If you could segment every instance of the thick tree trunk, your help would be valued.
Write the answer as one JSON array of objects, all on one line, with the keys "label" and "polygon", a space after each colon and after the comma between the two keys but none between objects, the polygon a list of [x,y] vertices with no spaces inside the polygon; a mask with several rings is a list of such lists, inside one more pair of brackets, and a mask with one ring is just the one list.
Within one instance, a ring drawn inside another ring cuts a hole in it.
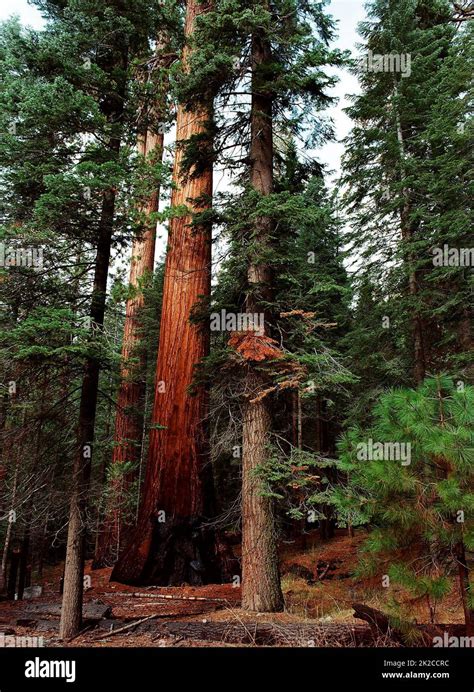
[{"label": "thick tree trunk", "polygon": [[[135,468],[139,461],[143,434],[146,362],[146,352],[143,348],[139,350],[142,337],[141,315],[144,305],[143,284],[153,272],[156,234],[156,223],[148,222],[142,233],[133,239],[129,279],[129,284],[133,293],[127,301],[121,357],[122,361],[121,381],[118,396],[112,464],[132,463]],[[127,489],[136,474],[133,469],[131,473],[113,479],[110,483],[105,514],[99,536],[94,563],[94,567],[101,567],[113,563],[119,554],[120,540],[127,522],[122,505]],[[139,142],[139,151],[145,158],[152,157],[154,162],[161,161],[164,136],[149,130]],[[159,190],[155,189],[143,211],[147,217],[158,210]],[[138,362],[131,362],[133,358]]]},{"label": "thick tree trunk", "polygon": [[276,612],[283,609],[283,600],[280,585],[280,578],[278,566],[278,558],[272,502],[271,498],[264,497],[261,493],[261,483],[254,470],[266,462],[268,435],[271,425],[271,419],[265,403],[262,401],[255,404],[246,404],[243,425],[243,473],[242,502],[242,607],[247,610],[262,612]]},{"label": "thick tree trunk", "polygon": [[[276,612],[283,609],[283,599],[280,582],[277,543],[272,501],[261,493],[261,484],[254,470],[265,463],[271,425],[271,414],[267,397],[256,399],[250,397],[244,405],[242,472],[242,606],[246,610],[262,612]],[[262,84],[261,68],[271,59],[269,44],[256,34],[252,41],[252,94],[250,159],[251,163],[250,179],[252,187],[262,195],[272,194],[273,186],[272,96]],[[268,265],[253,260],[248,269],[249,292],[245,309],[250,313],[263,312],[260,302],[270,296],[271,274]],[[271,219],[264,217],[255,222],[255,239],[260,246],[269,245],[271,230]],[[260,375],[248,366],[246,388],[248,392],[266,388]]]},{"label": "thick tree trunk", "polygon": [[[202,212],[210,206],[212,195],[212,163],[209,154],[210,142],[198,169],[186,170],[183,164],[186,142],[197,135],[205,135],[212,113],[211,107],[202,105],[189,110],[182,103],[177,112],[177,143],[173,175],[175,186],[172,193],[171,205],[174,209],[186,204],[189,214],[171,219],[165,273],[155,392],[146,476],[137,525],[112,574],[111,579],[127,583],[174,585],[184,582],[198,584],[220,580],[218,548],[213,532],[202,527],[202,520],[210,512],[209,501],[212,497],[206,418],[208,411],[208,392],[200,386],[191,394],[189,389],[193,382],[196,366],[209,350],[209,330],[189,321],[202,299],[206,300],[210,294],[211,248],[211,227],[193,223],[194,214]],[[195,16],[208,10],[210,5],[188,0],[185,33],[188,38],[192,34]],[[186,66],[189,47],[185,47],[183,60]]]}]

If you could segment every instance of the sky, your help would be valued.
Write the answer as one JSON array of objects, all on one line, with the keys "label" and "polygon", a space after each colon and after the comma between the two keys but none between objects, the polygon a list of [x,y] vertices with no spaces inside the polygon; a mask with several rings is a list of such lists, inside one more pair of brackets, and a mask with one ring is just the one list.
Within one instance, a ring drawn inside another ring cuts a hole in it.
[{"label": "sky", "polygon": [[[348,116],[343,112],[343,108],[349,105],[349,101],[346,97],[347,94],[354,94],[359,92],[358,82],[356,77],[345,70],[337,70],[336,73],[341,81],[332,90],[332,95],[338,97],[338,103],[326,112],[333,118],[337,142],[329,142],[317,152],[317,158],[327,166],[328,170],[335,171],[336,176],[340,169],[340,161],[344,148],[341,141],[350,131],[351,122]],[[332,0],[329,6],[329,11],[338,22],[338,30],[339,37],[333,45],[343,50],[348,49],[357,53],[356,46],[361,40],[357,33],[357,26],[366,16],[364,8],[366,0]]]},{"label": "sky", "polygon": [[[338,104],[326,111],[334,120],[337,141],[328,143],[321,148],[316,154],[319,160],[327,166],[328,171],[335,171],[331,178],[336,176],[340,169],[340,161],[343,150],[342,140],[348,133],[350,129],[350,120],[342,109],[349,104],[344,95],[358,92],[357,78],[343,70],[337,70],[340,81],[333,89],[332,94],[338,98]],[[343,49],[354,49],[358,40],[357,31],[357,25],[365,16],[364,5],[366,0],[331,0],[329,10],[338,23],[338,31],[339,37],[334,46]],[[40,12],[25,0],[7,0],[0,4],[0,20],[6,19],[13,14],[17,14],[23,23],[34,28],[41,28],[43,22]]]},{"label": "sky", "polygon": [[[343,108],[350,104],[345,95],[359,92],[357,78],[344,70],[334,70],[339,78],[338,84],[332,89],[331,95],[337,97],[338,103],[327,110],[325,114],[333,119],[336,140],[311,153],[321,163],[325,165],[328,174],[326,180],[330,187],[337,178],[340,171],[341,158],[344,148],[341,140],[350,132],[351,122],[348,116],[343,112]],[[365,12],[364,7],[366,0],[331,0],[328,6],[328,10],[337,22],[337,29],[338,39],[331,45],[343,50],[347,49],[354,51],[359,40],[357,29],[357,24],[365,18]],[[39,11],[26,0],[4,0],[0,6],[0,21],[4,20],[14,14],[18,15],[22,23],[37,29],[41,28],[44,22]],[[166,229],[158,225],[157,234],[156,258],[162,257],[166,244]],[[222,191],[228,184],[225,173],[221,175],[216,171],[214,188]],[[172,131],[167,136],[172,138]]]}]

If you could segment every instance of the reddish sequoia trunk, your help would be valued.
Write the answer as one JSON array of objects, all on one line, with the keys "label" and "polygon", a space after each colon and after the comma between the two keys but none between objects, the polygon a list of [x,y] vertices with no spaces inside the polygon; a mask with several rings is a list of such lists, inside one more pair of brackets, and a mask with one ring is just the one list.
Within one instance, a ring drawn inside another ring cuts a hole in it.
[{"label": "reddish sequoia trunk", "polygon": [[[183,168],[183,146],[177,146],[174,165],[174,184],[171,202],[172,207],[187,206],[191,213],[171,219],[166,260],[155,393],[147,470],[137,526],[113,571],[111,579],[127,583],[179,584],[183,582],[198,584],[220,579],[214,534],[200,526],[209,509],[206,504],[212,496],[208,450],[208,437],[205,421],[208,409],[208,393],[202,386],[191,396],[189,389],[194,377],[196,364],[208,353],[209,341],[208,330],[190,322],[190,318],[200,299],[210,295],[211,230],[208,225],[192,225],[193,215],[209,207],[212,194],[212,163],[202,166],[198,175]],[[177,114],[177,141],[183,144],[192,137],[206,132],[212,109],[204,106],[188,110],[181,104]],[[209,8],[195,0],[188,0],[185,33],[188,38],[192,32],[195,17]],[[188,51],[186,47],[184,54],[184,64]]]},{"label": "reddish sequoia trunk", "polygon": [[[144,296],[141,289],[146,278],[153,273],[156,235],[155,223],[151,222],[147,224],[143,232],[134,239],[132,247],[129,281],[133,293],[127,301],[121,357],[122,361],[121,382],[118,395],[112,465],[128,462],[136,466],[140,458],[141,444],[143,434],[146,360],[146,354],[143,349],[139,352],[141,337],[141,315],[144,305]],[[135,475],[134,470],[130,474],[114,477],[110,484],[105,516],[100,534],[93,567],[100,567],[114,562],[119,550],[121,536],[125,527],[127,518],[122,507],[126,490]],[[158,134],[148,131],[139,143],[139,152],[145,157],[153,156],[154,161],[161,161],[163,148],[163,134]],[[159,190],[155,189],[143,211],[148,216],[158,210]],[[131,362],[132,358],[139,362]]]},{"label": "reddish sequoia trunk", "polygon": [[[271,414],[267,397],[257,400],[250,396],[244,406],[243,429],[242,488],[242,607],[247,610],[263,612],[275,612],[283,609],[283,599],[280,582],[276,536],[272,500],[262,495],[260,481],[255,474],[255,469],[266,463],[266,447],[271,429]],[[261,67],[271,59],[269,44],[259,36],[254,36],[252,42],[252,90],[250,159],[251,163],[250,183],[261,195],[270,195],[273,189],[272,94],[267,92],[268,87],[262,84]],[[245,308],[251,313],[262,312],[261,301],[270,298],[271,275],[270,268],[261,262],[251,261],[248,271],[249,293]],[[271,219],[262,216],[255,224],[255,238],[259,246],[269,245],[271,230]],[[265,384],[261,375],[249,366],[245,390],[252,392],[265,390]]]}]

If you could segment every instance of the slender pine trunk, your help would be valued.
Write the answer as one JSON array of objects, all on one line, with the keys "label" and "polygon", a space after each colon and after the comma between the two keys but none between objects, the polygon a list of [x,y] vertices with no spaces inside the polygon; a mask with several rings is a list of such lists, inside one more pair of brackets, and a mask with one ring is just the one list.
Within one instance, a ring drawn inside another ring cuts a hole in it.
[{"label": "slender pine trunk", "polygon": [[[280,582],[277,541],[272,500],[262,494],[261,483],[255,472],[257,468],[265,464],[272,420],[268,397],[247,399],[244,405],[243,421],[242,488],[242,607],[247,610],[262,612],[275,612],[283,610],[283,599]],[[252,187],[262,195],[270,195],[273,190],[273,147],[272,96],[266,85],[262,85],[262,67],[268,63],[271,57],[269,45],[265,38],[254,34],[252,41],[252,94],[251,117],[250,180]],[[263,312],[262,301],[270,297],[271,273],[268,265],[254,258],[248,266],[249,292],[245,307],[249,313]],[[255,224],[254,237],[257,244],[262,247],[269,244],[272,227],[271,219],[262,216]],[[261,376],[248,366],[246,391],[256,391],[266,388]]]},{"label": "slender pine trunk", "polygon": [[7,567],[10,547],[14,531],[14,522],[11,520],[13,515],[9,513],[15,511],[19,468],[19,463],[18,452],[15,459],[15,464],[12,493],[10,504],[10,510],[7,518],[8,520],[0,567],[0,594],[5,591],[7,584]]},{"label": "slender pine trunk", "polygon": [[[421,279],[415,267],[415,255],[409,248],[405,255],[405,264],[409,266],[408,277],[408,293],[413,302],[411,313],[411,326],[413,350],[413,378],[416,385],[422,383],[426,375],[426,365],[425,326],[417,304],[419,300],[419,287]],[[406,178],[405,165],[406,148],[405,143],[405,137],[397,102],[395,109],[397,136],[399,146],[401,182],[404,186],[402,191],[403,199],[400,215],[401,233],[402,241],[408,245],[414,241],[415,230],[411,215],[411,207],[410,192],[405,183]],[[397,79],[394,74],[394,94],[398,101],[399,93]]]},{"label": "slender pine trunk", "polygon": [[[60,638],[67,639],[76,635],[81,627],[86,530],[87,526],[87,496],[90,482],[92,459],[92,452],[95,424],[100,366],[98,359],[89,356],[86,362],[81,391],[76,443],[76,450],[73,463],[70,508],[60,629]],[[93,334],[103,329],[108,271],[109,267],[115,202],[115,192],[110,188],[104,194],[96,259],[91,308],[91,329]],[[120,142],[116,142],[117,152]]]}]

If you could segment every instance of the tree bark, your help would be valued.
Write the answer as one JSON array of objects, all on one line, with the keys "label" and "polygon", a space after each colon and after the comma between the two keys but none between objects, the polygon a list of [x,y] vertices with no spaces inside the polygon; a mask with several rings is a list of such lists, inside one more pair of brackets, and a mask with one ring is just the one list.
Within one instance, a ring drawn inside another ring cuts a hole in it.
[{"label": "tree bark", "polygon": [[[246,610],[262,612],[277,612],[283,609],[283,599],[280,582],[277,542],[272,500],[262,494],[261,484],[255,473],[256,469],[265,464],[267,452],[266,447],[271,429],[271,414],[267,396],[257,400],[249,398],[244,404],[243,421],[242,487],[242,607]],[[270,195],[273,190],[273,167],[272,94],[268,92],[268,87],[262,83],[261,69],[271,58],[269,42],[260,35],[254,35],[252,41],[252,94],[251,117],[250,180],[252,187],[262,195]],[[271,274],[269,266],[255,259],[248,266],[249,290],[245,308],[251,313],[262,312],[262,300],[270,296]],[[272,226],[270,217],[261,217],[255,224],[254,237],[260,247],[269,244]],[[265,386],[261,375],[248,366],[246,391],[264,390]]]},{"label": "tree bark", "polygon": [[[7,584],[7,580],[6,576],[7,572],[7,566],[10,548],[10,544],[12,540],[14,530],[12,517],[9,512],[5,519],[8,520],[0,567],[0,594],[4,592]],[[10,504],[10,511],[15,512],[19,469],[19,447],[15,453],[14,472],[12,494]]]},{"label": "tree bark", "polygon": [[29,585],[28,580],[31,573],[31,567],[29,564],[30,542],[30,529],[28,524],[25,529],[21,545],[21,550],[19,564],[18,590],[18,594],[17,596],[18,600],[22,600],[25,587]]},{"label": "tree bark", "polygon": [[[399,146],[401,182],[404,186],[402,192],[403,200],[400,217],[402,241],[408,243],[412,241],[415,231],[410,217],[411,211],[410,193],[405,184],[406,175],[405,168],[405,138],[397,103],[395,111],[396,117],[397,137]],[[418,385],[422,383],[426,374],[425,331],[422,317],[414,305],[411,320],[413,351],[413,376],[415,384]],[[408,274],[408,294],[415,302],[419,293],[419,285],[420,279],[419,274],[412,266]],[[408,265],[414,262],[413,252],[407,252],[405,261]],[[397,99],[399,94],[396,77],[394,74],[394,93]]]},{"label": "tree bark", "polygon": [[[86,525],[87,495],[90,481],[92,457],[92,446],[94,435],[100,368],[99,360],[89,356],[85,366],[81,392],[76,448],[73,465],[71,498],[64,580],[64,586],[60,630],[60,638],[67,639],[74,636],[80,629],[82,617],[83,575],[84,568]],[[102,208],[101,225],[97,251],[91,311],[92,330],[101,330],[103,326],[108,272],[109,265],[115,201],[115,192],[109,189],[105,192]]]},{"label": "tree bark", "polygon": [[472,597],[472,587],[470,581],[470,571],[468,565],[464,543],[460,542],[457,547],[456,558],[458,567],[459,585],[461,595],[466,627],[466,635],[471,637],[474,636],[474,609],[470,604],[470,600]]},{"label": "tree bark", "polygon": [[13,548],[11,552],[10,558],[10,562],[7,586],[7,595],[8,599],[13,600],[15,599],[18,570],[20,560],[21,548],[19,544],[16,544]]},{"label": "tree bark", "polygon": [[[87,497],[89,489],[92,464],[92,447],[94,435],[100,368],[100,362],[98,358],[91,355],[86,358],[82,383],[76,439],[76,448],[73,463],[70,508],[60,629],[60,638],[67,639],[74,637],[80,629],[82,620],[83,581],[87,522]],[[103,330],[108,275],[112,240],[116,193],[114,187],[104,191],[98,233],[93,286],[90,311],[91,325],[91,340]],[[102,104],[102,110],[110,123],[120,124],[123,110],[125,84],[122,84],[117,92],[109,93]],[[118,156],[121,140],[117,133],[110,138],[108,148],[111,161]],[[127,62],[126,52],[121,57],[122,63],[109,66],[125,70]]]},{"label": "tree bark", "polygon": [[[144,306],[143,284],[153,272],[156,234],[156,223],[148,220],[143,231],[133,239],[130,265],[129,282],[132,294],[127,301],[121,357],[122,366],[117,405],[112,466],[128,462],[134,465],[131,472],[111,480],[109,487],[105,514],[99,536],[93,568],[102,567],[114,563],[120,551],[120,539],[126,528],[127,518],[124,514],[122,506],[127,489],[136,475],[135,469],[140,459],[144,420],[144,404],[146,385],[146,350],[140,347],[142,336],[141,314]],[[164,135],[149,129],[138,143],[139,153],[146,158],[152,157],[155,164],[162,159]],[[159,198],[159,188],[153,191],[142,211],[148,217],[158,210]]]},{"label": "tree bark", "polygon": [[[209,330],[190,320],[202,299],[206,300],[210,295],[211,249],[211,229],[209,224],[193,223],[194,215],[210,208],[212,193],[212,171],[211,142],[205,138],[212,116],[211,104],[201,104],[190,109],[181,103],[177,115],[177,144],[173,173],[174,187],[171,200],[172,208],[187,207],[187,214],[171,218],[168,239],[154,401],[147,470],[137,524],[112,573],[112,580],[126,583],[172,585],[183,583],[200,584],[219,580],[219,548],[212,531],[202,527],[202,520],[211,512],[210,501],[213,495],[208,452],[208,434],[206,420],[208,412],[208,391],[200,385],[191,392],[196,366],[209,351]],[[202,136],[202,161],[193,164],[188,171],[184,164],[185,147],[190,138]],[[184,35],[189,39],[192,34],[196,16],[208,10],[210,6],[197,0],[188,0]],[[183,62],[186,70],[190,48],[188,44],[184,49]]]}]

